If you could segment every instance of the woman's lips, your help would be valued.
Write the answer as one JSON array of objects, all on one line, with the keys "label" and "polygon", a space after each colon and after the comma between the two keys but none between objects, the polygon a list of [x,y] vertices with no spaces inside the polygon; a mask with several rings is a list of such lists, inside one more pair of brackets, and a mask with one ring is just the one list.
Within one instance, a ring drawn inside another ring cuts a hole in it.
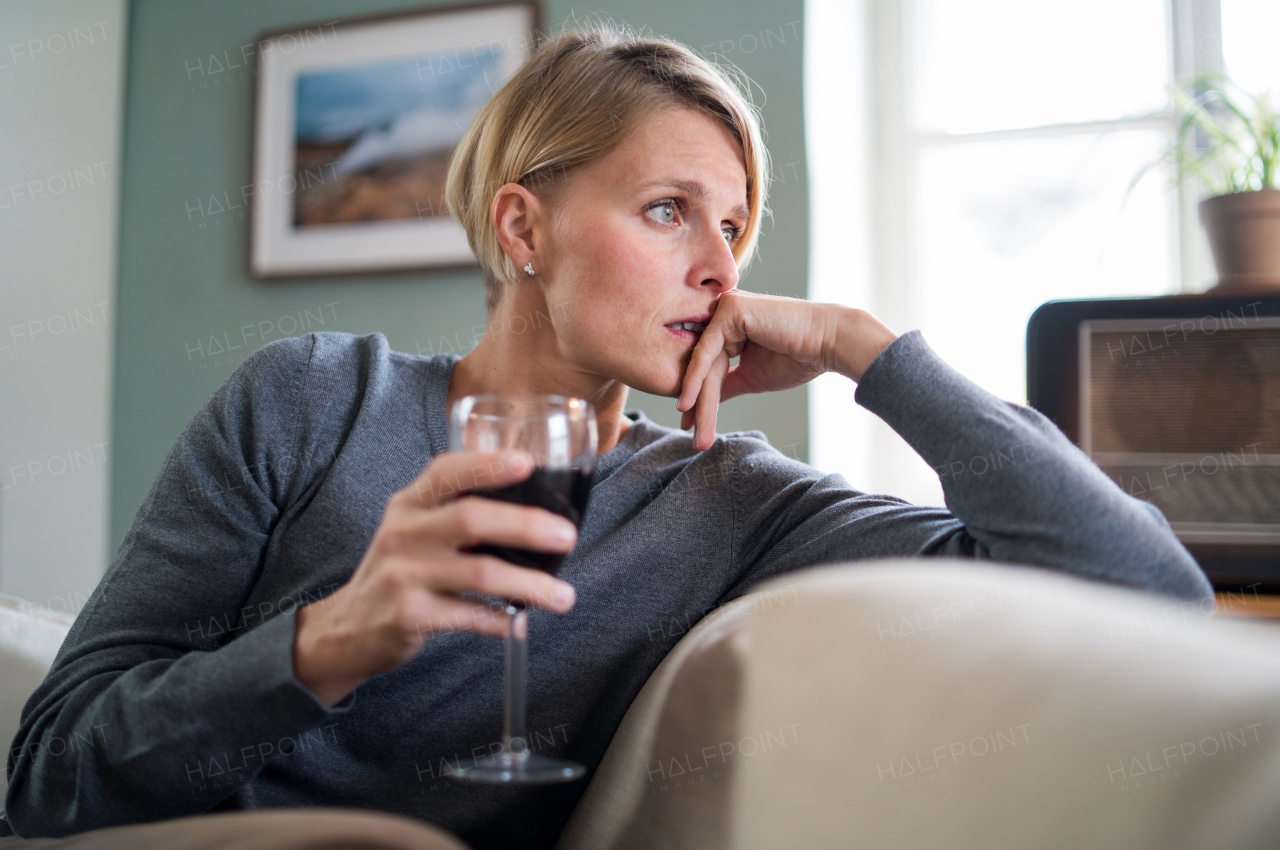
[{"label": "woman's lips", "polygon": [[683,340],[691,344],[696,344],[701,335],[692,331],[664,326],[664,329]]}]

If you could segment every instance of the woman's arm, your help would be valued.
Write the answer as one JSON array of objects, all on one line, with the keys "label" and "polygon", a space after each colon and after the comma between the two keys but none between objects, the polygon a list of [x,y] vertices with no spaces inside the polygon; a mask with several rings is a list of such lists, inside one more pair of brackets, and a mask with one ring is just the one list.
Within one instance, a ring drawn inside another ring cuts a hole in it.
[{"label": "woman's arm", "polygon": [[[394,380],[385,337],[315,334],[271,343],[247,359],[205,405],[174,446],[108,572],[76,620],[46,679],[28,701],[9,759],[8,820],[22,836],[44,836],[206,812],[257,777],[267,763],[292,754],[276,745],[287,740],[301,753],[300,733],[339,740],[341,723],[361,682],[408,661],[437,632],[463,630],[498,636],[507,634],[507,615],[460,594],[487,594],[563,612],[574,606],[573,588],[543,571],[518,567],[491,556],[460,553],[459,546],[476,541],[545,551],[568,552],[576,542],[575,526],[546,509],[458,495],[523,481],[534,468],[527,453],[438,452],[415,478],[411,452],[388,451],[380,426],[422,395],[418,382]],[[293,523],[307,510],[313,556],[279,554]],[[363,554],[356,516],[375,517],[382,515]],[[343,513],[317,506],[321,487],[332,487]],[[381,466],[379,478],[363,466],[371,456]]]},{"label": "woman's arm", "polygon": [[243,608],[262,567],[271,530],[310,462],[297,428],[312,349],[310,337],[273,342],[248,358],[200,410],[171,451],[108,571],[74,623],[46,679],[28,701],[8,757],[7,818],[21,836],[58,836],[94,828],[205,812],[236,790],[225,776],[229,757],[253,775],[272,757],[269,746],[282,738],[335,721],[343,712],[323,706],[293,675],[294,605],[274,599],[268,607]]},{"label": "woman's arm", "polygon": [[[1190,599],[1212,600],[1210,584],[1156,507],[1127,495],[1045,417],[1030,408],[1002,401],[953,370],[930,349],[918,331],[885,342],[887,329],[864,312],[836,305],[809,305],[823,319],[807,321],[823,329],[824,341],[807,357],[859,382],[855,400],[888,422],[939,474],[949,512],[854,491],[841,476],[822,476],[810,468],[773,452],[755,451],[739,465],[738,497],[746,583],[808,565],[851,558],[927,554],[961,555],[1051,567]],[[739,303],[725,325],[762,329],[762,319],[742,320],[749,308]],[[768,350],[773,359],[781,359],[780,346]],[[785,306],[805,315],[800,303]],[[750,376],[742,376],[736,386],[745,387]],[[804,324],[794,318],[779,327]],[[749,349],[740,346],[744,363]]]}]

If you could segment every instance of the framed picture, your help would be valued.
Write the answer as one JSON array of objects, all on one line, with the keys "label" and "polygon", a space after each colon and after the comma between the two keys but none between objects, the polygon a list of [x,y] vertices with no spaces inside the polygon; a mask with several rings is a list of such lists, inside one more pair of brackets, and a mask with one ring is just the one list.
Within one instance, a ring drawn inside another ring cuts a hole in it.
[{"label": "framed picture", "polygon": [[252,211],[249,268],[255,278],[477,265],[462,228],[447,212],[444,199],[445,177],[454,149],[479,109],[527,59],[542,18],[537,0],[430,8],[383,16],[300,26],[263,34],[258,40],[259,63],[254,118]]}]

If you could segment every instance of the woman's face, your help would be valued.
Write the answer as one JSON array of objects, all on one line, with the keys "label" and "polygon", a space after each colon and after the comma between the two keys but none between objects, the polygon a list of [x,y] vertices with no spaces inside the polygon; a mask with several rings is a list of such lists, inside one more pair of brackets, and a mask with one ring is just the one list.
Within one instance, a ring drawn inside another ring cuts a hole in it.
[{"label": "woman's face", "polygon": [[672,323],[693,319],[704,322],[713,313],[718,295],[737,286],[738,274],[731,247],[747,224],[746,170],[743,156],[732,135],[716,121],[686,108],[671,108],[644,119],[625,141],[606,156],[571,173],[535,248],[546,271],[514,284],[539,281],[559,355],[576,370],[615,380],[642,391],[663,396],[677,396],[697,334],[667,328]]}]

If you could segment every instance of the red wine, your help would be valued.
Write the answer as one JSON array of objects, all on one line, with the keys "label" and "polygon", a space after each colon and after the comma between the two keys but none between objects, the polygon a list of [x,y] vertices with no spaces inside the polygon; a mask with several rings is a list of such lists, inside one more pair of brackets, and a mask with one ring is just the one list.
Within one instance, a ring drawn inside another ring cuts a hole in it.
[{"label": "red wine", "polygon": [[[580,530],[588,501],[593,474],[580,470],[535,468],[528,479],[497,490],[471,491],[468,494],[525,505],[541,507],[567,518]],[[554,575],[563,563],[567,553],[533,551],[504,546],[483,544],[464,548],[465,552],[494,555],[520,566],[539,569]]]}]

